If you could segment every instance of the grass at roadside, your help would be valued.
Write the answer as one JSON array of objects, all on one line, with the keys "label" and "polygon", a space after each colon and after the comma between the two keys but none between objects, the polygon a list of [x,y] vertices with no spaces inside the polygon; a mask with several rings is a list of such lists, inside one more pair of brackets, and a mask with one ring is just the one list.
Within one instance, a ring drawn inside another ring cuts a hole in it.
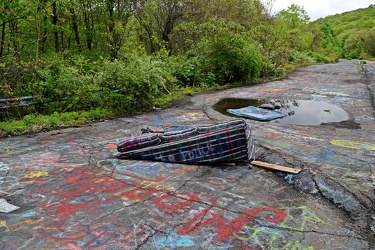
[{"label": "grass at roadside", "polygon": [[0,137],[23,134],[33,132],[39,132],[44,130],[48,130],[60,128],[69,127],[79,126],[90,123],[97,120],[114,117],[113,113],[107,110],[103,109],[95,109],[90,111],[70,112],[66,112],[60,114],[56,112],[51,115],[36,115],[32,114],[24,116],[22,120],[13,120],[2,122],[0,122]]}]

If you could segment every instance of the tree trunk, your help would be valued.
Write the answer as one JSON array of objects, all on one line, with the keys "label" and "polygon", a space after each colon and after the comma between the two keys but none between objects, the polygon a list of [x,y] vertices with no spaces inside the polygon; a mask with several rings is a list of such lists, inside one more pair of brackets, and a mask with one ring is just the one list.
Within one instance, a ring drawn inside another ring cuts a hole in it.
[{"label": "tree trunk", "polygon": [[6,25],[5,21],[2,25],[1,41],[0,46],[0,58],[2,58],[4,49],[5,39],[5,33]]},{"label": "tree trunk", "polygon": [[78,28],[77,17],[75,13],[75,11],[72,7],[70,10],[70,11],[72,15],[72,26],[75,37],[76,43],[79,51],[81,51],[81,46],[79,33]]},{"label": "tree trunk", "polygon": [[[92,41],[93,43],[92,32],[90,23],[90,19],[89,14],[86,9],[84,12],[84,20],[86,32],[86,43],[88,50],[92,50]],[[83,6],[86,7],[88,6]]]},{"label": "tree trunk", "polygon": [[56,28],[57,28],[58,24],[57,7],[56,2],[53,2],[52,6],[53,10],[52,22],[54,26],[54,32],[53,30],[54,36],[55,52],[59,52],[59,34]]}]

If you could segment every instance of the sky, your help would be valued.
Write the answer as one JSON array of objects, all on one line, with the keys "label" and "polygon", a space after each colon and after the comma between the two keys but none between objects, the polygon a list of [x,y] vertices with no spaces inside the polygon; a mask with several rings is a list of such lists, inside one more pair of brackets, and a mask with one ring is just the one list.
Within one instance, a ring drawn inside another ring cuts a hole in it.
[{"label": "sky", "polygon": [[[322,18],[327,16],[341,13],[354,10],[361,8],[367,8],[370,4],[375,4],[375,0],[274,0],[273,9],[272,7],[272,12],[279,12],[280,10],[287,9],[292,3],[303,7],[307,14],[310,18],[310,21],[314,21],[319,18]],[[262,1],[265,2],[265,0]]]}]

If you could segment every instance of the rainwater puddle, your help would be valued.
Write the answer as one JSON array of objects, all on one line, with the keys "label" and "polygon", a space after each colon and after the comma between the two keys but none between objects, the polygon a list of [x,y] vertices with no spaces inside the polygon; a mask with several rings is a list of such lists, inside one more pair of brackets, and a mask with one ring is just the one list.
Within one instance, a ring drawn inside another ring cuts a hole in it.
[{"label": "rainwater puddle", "polygon": [[224,115],[237,117],[226,112],[227,109],[237,109],[249,106],[253,106],[257,107],[263,104],[271,104],[280,106],[280,110],[288,113],[288,116],[274,120],[276,122],[288,124],[305,125],[320,125],[321,123],[338,122],[350,119],[347,112],[338,106],[322,101],[304,100],[268,100],[250,99],[228,98],[221,100],[213,106],[214,109]]}]

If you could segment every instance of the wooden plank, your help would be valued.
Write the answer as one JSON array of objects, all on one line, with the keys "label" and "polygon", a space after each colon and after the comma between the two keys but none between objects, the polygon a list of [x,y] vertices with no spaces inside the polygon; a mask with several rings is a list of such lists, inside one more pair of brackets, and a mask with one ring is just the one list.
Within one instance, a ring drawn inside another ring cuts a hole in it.
[{"label": "wooden plank", "polygon": [[268,169],[277,170],[289,173],[297,174],[301,172],[301,169],[296,169],[282,166],[268,163],[263,162],[259,161],[252,161],[251,164],[253,165],[262,167]]}]

